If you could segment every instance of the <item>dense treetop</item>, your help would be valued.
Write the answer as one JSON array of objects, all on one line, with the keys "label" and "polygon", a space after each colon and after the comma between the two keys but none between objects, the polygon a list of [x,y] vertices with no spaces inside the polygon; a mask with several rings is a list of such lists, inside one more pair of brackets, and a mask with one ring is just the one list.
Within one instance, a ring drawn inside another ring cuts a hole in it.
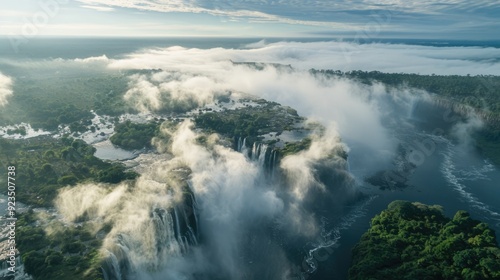
[{"label": "dense treetop", "polygon": [[[16,185],[20,186],[16,192],[16,199],[33,206],[52,206],[52,200],[57,196],[58,190],[63,187],[86,181],[109,183],[117,183],[124,180],[136,178],[137,174],[126,169],[123,164],[106,162],[94,156],[96,149],[82,140],[65,137],[55,139],[49,136],[38,136],[38,137],[22,140],[0,139],[0,166],[6,170],[7,166],[15,166],[17,170],[16,177]],[[6,179],[0,178],[0,182]]]},{"label": "dense treetop", "polygon": [[489,228],[487,224],[470,218],[469,214],[464,211],[458,211],[452,219],[445,217],[440,206],[431,206],[403,201],[393,201],[386,209],[372,219],[371,227],[362,237],[360,241],[353,249],[352,265],[349,271],[349,279],[449,279],[500,279],[500,253],[494,231]]},{"label": "dense treetop", "polygon": [[129,150],[136,150],[146,148],[151,148],[151,140],[154,136],[158,135],[159,131],[160,123],[154,121],[147,123],[143,124],[139,123],[134,123],[129,120],[125,121],[125,122],[117,124],[114,129],[114,134],[110,137],[110,141],[114,144],[124,149]]}]

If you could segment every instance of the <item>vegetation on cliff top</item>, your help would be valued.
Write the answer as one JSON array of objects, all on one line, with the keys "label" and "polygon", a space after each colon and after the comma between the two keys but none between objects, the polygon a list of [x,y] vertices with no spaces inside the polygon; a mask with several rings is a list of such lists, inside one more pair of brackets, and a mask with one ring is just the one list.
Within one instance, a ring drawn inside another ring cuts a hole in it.
[{"label": "vegetation on cliff top", "polygon": [[41,136],[24,140],[13,140],[0,138],[0,166],[6,169],[8,165],[16,166],[16,186],[18,186],[16,193],[16,200],[32,206],[51,206],[53,200],[57,195],[57,191],[64,186],[71,185],[88,180],[96,182],[113,183],[135,178],[138,174],[126,170],[125,166],[120,163],[105,162],[94,156],[95,148],[81,140],[66,137],[55,139],[49,136]]},{"label": "vegetation on cliff top", "polygon": [[225,135],[231,138],[236,137],[256,137],[263,134],[274,132],[280,132],[293,129],[295,124],[304,121],[304,118],[300,117],[294,109],[286,107],[274,102],[270,102],[263,100],[257,100],[258,106],[251,106],[230,110],[226,110],[219,112],[210,112],[202,113],[196,116],[195,121],[196,126],[203,129]]},{"label": "vegetation on cliff top", "polygon": [[152,148],[151,141],[153,137],[159,135],[160,122],[154,121],[147,123],[143,124],[139,123],[134,123],[129,120],[125,121],[125,122],[117,124],[114,129],[114,134],[110,137],[110,141],[115,145],[126,150],[136,150],[146,148]]},{"label": "vegetation on cliff top", "polygon": [[[78,225],[61,225],[49,235],[38,223],[36,214],[33,210],[29,210],[28,212],[18,215],[17,228],[17,247],[21,253],[21,258],[27,273],[28,273],[36,279],[51,279],[70,280],[74,279],[91,280],[100,280],[104,279],[100,267],[101,258],[98,249],[101,245],[101,241],[92,236],[91,231],[86,226]],[[51,226],[54,230],[54,221]]]},{"label": "vegetation on cliff top", "polygon": [[386,209],[372,219],[371,227],[362,237],[360,241],[353,249],[352,265],[349,271],[349,280],[364,279],[494,279],[500,279],[500,253],[494,231],[489,228],[487,224],[471,219],[468,213],[464,211],[458,211],[452,219],[445,217],[440,206],[431,206],[403,201],[393,201]]}]

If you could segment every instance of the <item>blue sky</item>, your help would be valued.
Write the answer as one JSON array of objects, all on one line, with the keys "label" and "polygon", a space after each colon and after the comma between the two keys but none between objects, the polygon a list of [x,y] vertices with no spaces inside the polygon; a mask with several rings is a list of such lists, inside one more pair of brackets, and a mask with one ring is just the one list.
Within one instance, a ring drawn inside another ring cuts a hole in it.
[{"label": "blue sky", "polygon": [[42,35],[103,36],[217,36],[240,37],[355,37],[368,39],[381,37],[447,39],[491,40],[500,38],[500,1],[494,0],[429,0],[411,1],[389,0],[210,0],[23,0],[0,2],[0,34],[30,37]]}]

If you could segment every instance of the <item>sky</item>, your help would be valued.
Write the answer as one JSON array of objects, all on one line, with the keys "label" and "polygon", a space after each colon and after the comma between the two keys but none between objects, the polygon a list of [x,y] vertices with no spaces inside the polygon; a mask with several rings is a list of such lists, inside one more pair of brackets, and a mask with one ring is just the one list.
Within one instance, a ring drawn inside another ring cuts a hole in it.
[{"label": "sky", "polygon": [[412,1],[390,0],[209,0],[16,0],[18,1],[0,1],[0,35],[16,36],[26,38],[37,36],[100,36],[141,37],[145,36],[160,37],[178,36],[249,37],[303,37],[362,38],[366,39],[379,38],[457,39],[462,40],[490,40],[499,38],[500,23],[497,19],[500,14],[500,0],[428,0]]}]

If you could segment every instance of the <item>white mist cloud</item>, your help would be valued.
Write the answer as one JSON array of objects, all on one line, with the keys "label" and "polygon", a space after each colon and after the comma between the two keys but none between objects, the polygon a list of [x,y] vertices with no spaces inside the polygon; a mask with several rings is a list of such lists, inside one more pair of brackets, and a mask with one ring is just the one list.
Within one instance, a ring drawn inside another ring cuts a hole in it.
[{"label": "white mist cloud", "polygon": [[308,149],[297,154],[291,155],[286,157],[281,161],[280,166],[284,171],[292,190],[292,193],[295,198],[301,202],[308,193],[310,188],[316,187],[320,189],[320,191],[326,191],[326,187],[315,178],[314,170],[315,170],[314,166],[326,159],[344,161],[337,157],[339,153],[347,149],[341,142],[339,136],[336,131],[329,129],[322,135],[313,134],[311,146]]},{"label": "white mist cloud", "polygon": [[173,72],[160,72],[149,75],[141,74],[137,74],[130,76],[129,89],[125,94],[124,99],[141,111],[156,111],[162,109],[179,110],[185,108],[192,108],[202,106],[213,102],[216,95],[222,91],[221,85],[212,79],[204,76],[199,76],[187,73]]},{"label": "white mist cloud", "polygon": [[8,103],[8,99],[13,93],[12,88],[13,82],[11,78],[7,76],[3,75],[0,71],[0,107],[6,106]]},{"label": "white mist cloud", "polygon": [[479,131],[484,125],[484,123],[481,118],[480,118],[474,114],[470,114],[467,120],[463,122],[459,122],[453,126],[451,134],[458,139],[463,151],[466,151],[475,147],[471,144],[475,141],[472,136],[475,132]]},{"label": "white mist cloud", "polygon": [[124,97],[126,101],[130,102],[131,104],[135,104],[136,108],[143,112],[146,111],[156,110],[160,109],[161,104],[160,97],[160,90],[153,84],[143,75],[134,75],[130,77],[130,81],[129,85],[130,89],[126,92]]},{"label": "white mist cloud", "polygon": [[230,60],[238,62],[244,61],[288,64],[297,69],[308,70],[312,68],[321,69],[330,69],[347,71],[352,70],[369,70],[393,73],[409,73],[455,75],[474,75],[485,74],[500,75],[500,63],[497,59],[500,55],[500,49],[496,48],[472,47],[441,47],[378,43],[366,44],[359,44],[351,42],[343,42],[332,41],[328,42],[312,42],[308,43],[294,42],[282,42],[266,44],[262,42],[249,45],[247,49],[226,49],[222,48],[204,49],[173,47],[161,49],[154,49],[132,54],[121,60],[114,61],[109,66],[119,68],[176,70],[181,69],[188,72],[196,71],[205,72],[209,70],[217,71],[227,69],[228,65],[223,63]]},{"label": "white mist cloud", "polygon": [[79,58],[74,59],[75,62],[86,63],[106,63],[110,61],[106,55],[101,55],[103,56],[91,57],[81,59]]},{"label": "white mist cloud", "polygon": [[101,12],[110,12],[115,10],[115,9],[111,7],[99,6],[85,5],[83,5],[80,7],[95,10]]},{"label": "white mist cloud", "polygon": [[[307,205],[310,196],[313,196],[312,203],[318,202],[314,197],[319,196],[327,197],[332,193],[335,195],[349,196],[349,192],[340,194],[331,187],[345,186],[353,193],[355,189],[351,176],[347,174],[347,164],[345,159],[339,155],[350,150],[340,140],[339,135],[332,126],[323,131],[317,131],[311,135],[311,144],[308,149],[295,154],[284,157],[280,163],[280,167],[286,181],[287,188],[291,198],[290,206],[283,222],[287,224],[288,231],[292,232],[299,235],[313,237],[317,235],[320,229],[316,219],[313,218],[314,213],[305,209],[304,205]],[[322,182],[318,173],[320,168],[328,168],[328,172],[332,174],[341,174],[346,171],[345,176],[340,182],[334,183],[330,181],[326,182]],[[326,200],[333,204],[334,199],[327,198]]]},{"label": "white mist cloud", "polygon": [[[103,255],[110,254],[107,252],[117,252],[118,239],[121,245],[128,248],[128,260],[133,270],[140,271],[148,271],[162,268],[164,264],[180,256],[183,245],[175,240],[173,233],[173,221],[161,213],[177,205],[182,199],[184,183],[181,181],[183,164],[175,160],[168,160],[164,159],[152,164],[147,171],[132,185],[125,183],[116,186],[101,184],[84,184],[61,190],[55,202],[56,208],[66,221],[73,222],[82,216],[89,219],[93,224],[97,233],[106,223],[112,225],[112,229],[107,235],[104,241]],[[164,242],[169,244],[164,249],[158,250],[158,242]]]}]

